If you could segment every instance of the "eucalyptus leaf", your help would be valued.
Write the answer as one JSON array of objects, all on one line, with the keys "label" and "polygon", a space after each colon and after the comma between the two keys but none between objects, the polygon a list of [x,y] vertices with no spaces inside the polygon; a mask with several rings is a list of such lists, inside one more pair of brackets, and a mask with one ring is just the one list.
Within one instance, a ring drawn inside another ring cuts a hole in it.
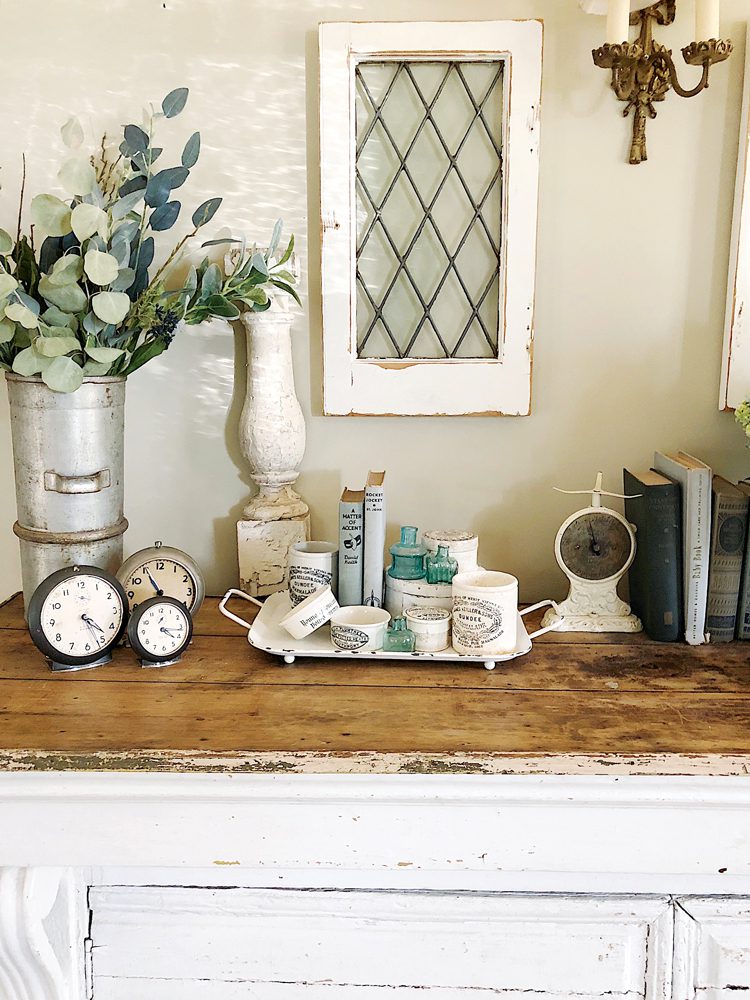
[{"label": "eucalyptus leaf", "polygon": [[14,302],[5,306],[5,316],[10,320],[19,324],[27,330],[36,328],[39,322],[38,318],[27,306],[20,302]]},{"label": "eucalyptus leaf", "polygon": [[111,367],[111,363],[102,363],[91,360],[89,360],[84,363],[83,370],[84,376],[88,376],[93,377],[107,375]]},{"label": "eucalyptus leaf", "polygon": [[79,388],[83,380],[83,369],[69,357],[56,357],[42,372],[42,377],[46,385],[55,392],[72,392]]},{"label": "eucalyptus leaf", "polygon": [[0,301],[8,295],[15,289],[18,287],[18,281],[11,275],[4,271],[0,271]]},{"label": "eucalyptus leaf", "polygon": [[156,208],[166,203],[172,190],[182,185],[190,174],[186,167],[172,167],[160,171],[149,179],[145,192],[145,203],[151,207]]},{"label": "eucalyptus leaf", "polygon": [[160,339],[148,342],[141,345],[134,350],[128,365],[122,373],[123,375],[128,376],[146,363],[162,353],[168,346],[166,342]]},{"label": "eucalyptus leaf", "polygon": [[39,266],[41,271],[45,273],[49,271],[57,260],[63,253],[63,239],[60,237],[47,237],[43,242],[40,250],[39,259]]},{"label": "eucalyptus leaf", "polygon": [[111,208],[111,214],[113,219],[117,221],[125,218],[129,212],[133,210],[143,198],[144,190],[138,190],[132,192],[117,200]]},{"label": "eucalyptus leaf", "polygon": [[81,277],[83,273],[83,265],[81,257],[75,253],[71,253],[59,258],[53,266],[51,271],[48,276],[49,283],[56,287],[60,287],[71,284],[75,284]]},{"label": "eucalyptus leaf", "polygon": [[242,243],[242,240],[238,238],[223,238],[221,239],[217,239],[206,241],[201,244],[201,248],[212,246],[231,244],[238,244]]},{"label": "eucalyptus leaf", "polygon": [[131,250],[129,241],[115,237],[112,241],[109,251],[112,256],[116,259],[120,268],[128,266],[131,254]]},{"label": "eucalyptus leaf", "polygon": [[74,315],[65,312],[54,306],[49,306],[41,315],[41,319],[47,324],[51,326],[62,327],[66,326],[74,331],[78,328],[78,320]]},{"label": "eucalyptus leaf", "polygon": [[24,306],[36,316],[38,317],[40,313],[40,307],[39,303],[20,288],[17,288],[14,292],[14,296],[16,300],[21,302]]},{"label": "eucalyptus leaf", "polygon": [[88,333],[94,335],[98,335],[105,328],[106,324],[105,322],[97,318],[93,312],[89,312],[85,317],[82,324],[84,330]]},{"label": "eucalyptus leaf", "polygon": [[223,198],[217,197],[208,200],[201,204],[195,211],[192,217],[192,221],[195,228],[199,228],[205,225],[212,219],[222,202]]},{"label": "eucalyptus leaf", "polygon": [[74,208],[71,214],[71,221],[72,229],[79,241],[84,241],[96,233],[106,238],[109,220],[106,212],[94,205],[81,203]]},{"label": "eucalyptus leaf", "polygon": [[107,292],[97,293],[92,299],[92,307],[97,317],[107,323],[118,325],[125,319],[130,308],[131,301],[127,294],[120,292]]},{"label": "eucalyptus leaf", "polygon": [[120,223],[114,231],[113,239],[115,238],[127,240],[131,244],[139,230],[139,220],[127,220]]},{"label": "eucalyptus leaf", "polygon": [[91,346],[87,344],[85,351],[87,355],[95,361],[104,364],[110,365],[125,353],[124,350],[115,348]]},{"label": "eucalyptus leaf", "polygon": [[79,313],[87,306],[87,296],[81,287],[77,284],[70,284],[58,287],[52,284],[48,276],[44,274],[39,283],[39,292],[48,304],[55,306],[67,313]]},{"label": "eucalyptus leaf", "polygon": [[13,340],[15,334],[16,328],[15,324],[12,321],[5,319],[0,320],[0,344],[8,343]]},{"label": "eucalyptus leaf", "polygon": [[82,157],[75,157],[65,162],[58,172],[58,179],[65,191],[72,195],[81,196],[89,194],[96,182],[96,178],[94,168],[88,160]]},{"label": "eucalyptus leaf", "polygon": [[84,257],[84,269],[87,276],[94,284],[101,286],[107,286],[117,278],[119,271],[118,259],[108,253],[97,250],[89,250]]},{"label": "eucalyptus leaf", "polygon": [[29,346],[17,354],[13,361],[12,370],[17,374],[28,377],[40,374],[49,364],[49,360],[37,354],[33,347]]},{"label": "eucalyptus leaf", "polygon": [[181,208],[181,203],[178,201],[169,201],[153,211],[149,219],[149,225],[152,230],[158,232],[170,229],[176,221]]},{"label": "eucalyptus leaf", "polygon": [[184,148],[181,158],[182,165],[186,168],[192,168],[196,163],[199,157],[201,141],[199,132],[195,132],[188,140]]},{"label": "eucalyptus leaf", "polygon": [[140,251],[138,255],[138,269],[148,268],[154,260],[155,246],[153,237],[148,237],[141,242]]},{"label": "eucalyptus leaf", "polygon": [[78,341],[75,337],[65,336],[40,336],[35,339],[33,346],[34,350],[41,356],[51,358],[65,355],[81,349]]},{"label": "eucalyptus leaf", "polygon": [[122,145],[126,148],[124,155],[131,157],[140,152],[144,152],[148,149],[149,143],[149,138],[145,131],[138,126],[133,124],[125,125],[124,132],[124,141]]},{"label": "eucalyptus leaf", "polygon": [[115,291],[125,291],[131,287],[136,277],[136,273],[134,269],[129,267],[123,267],[119,269],[117,276],[110,284],[110,290]]},{"label": "eucalyptus leaf", "polygon": [[118,191],[119,197],[123,197],[128,194],[145,189],[147,184],[147,178],[142,175],[137,175],[124,182],[120,187]]},{"label": "eucalyptus leaf", "polygon": [[71,212],[70,207],[53,195],[41,194],[34,197],[31,203],[31,217],[32,223],[50,236],[64,236],[71,232]]},{"label": "eucalyptus leaf", "polygon": [[188,88],[182,88],[174,89],[166,96],[162,102],[162,110],[166,118],[172,118],[178,115],[184,109],[189,93]]},{"label": "eucalyptus leaf", "polygon": [[68,148],[73,149],[77,148],[82,144],[84,137],[83,129],[77,117],[73,116],[61,127],[61,135],[63,142]]},{"label": "eucalyptus leaf", "polygon": [[14,245],[14,240],[6,230],[0,228],[0,255],[6,255],[12,252]]}]

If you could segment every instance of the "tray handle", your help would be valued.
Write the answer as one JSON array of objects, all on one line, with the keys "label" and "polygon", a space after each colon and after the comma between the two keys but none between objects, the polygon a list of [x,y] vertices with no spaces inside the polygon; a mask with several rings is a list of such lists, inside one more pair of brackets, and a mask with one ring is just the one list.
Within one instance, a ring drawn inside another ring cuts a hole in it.
[{"label": "tray handle", "polygon": [[241,598],[262,608],[263,604],[255,598],[238,589],[231,589],[226,592],[219,605],[219,610],[224,616],[249,630],[252,628],[252,624],[227,610],[226,605],[229,599],[233,597]]},{"label": "tray handle", "polygon": [[529,613],[544,607],[552,607],[560,617],[557,622],[529,634],[529,639],[532,640],[548,632],[559,629],[563,622],[563,617],[560,613],[557,604],[551,600],[544,600],[526,608],[520,612],[521,618]]}]

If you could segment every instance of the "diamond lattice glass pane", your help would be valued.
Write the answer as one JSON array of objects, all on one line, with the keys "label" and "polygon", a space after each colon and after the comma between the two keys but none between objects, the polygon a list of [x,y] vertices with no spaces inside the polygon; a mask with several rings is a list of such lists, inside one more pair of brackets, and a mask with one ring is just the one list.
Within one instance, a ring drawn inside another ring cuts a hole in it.
[{"label": "diamond lattice glass pane", "polygon": [[468,62],[427,61],[371,61],[358,64],[355,81],[357,253],[357,345],[360,358],[492,358],[498,356],[500,293],[503,105],[503,60]]}]

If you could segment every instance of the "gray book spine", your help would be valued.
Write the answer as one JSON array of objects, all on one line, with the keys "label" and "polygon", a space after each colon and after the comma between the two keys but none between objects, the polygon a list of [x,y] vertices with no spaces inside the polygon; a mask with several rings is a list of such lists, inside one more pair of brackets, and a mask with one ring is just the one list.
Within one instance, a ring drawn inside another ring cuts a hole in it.
[{"label": "gray book spine", "polygon": [[384,557],[386,530],[386,509],[385,502],[384,473],[370,473],[365,490],[364,515],[364,569],[363,592],[364,604],[375,607],[382,607],[383,601],[384,569]]},{"label": "gray book spine", "polygon": [[712,642],[727,642],[734,638],[737,621],[738,605],[747,522],[748,498],[715,493],[712,532],[711,556],[706,625]]},{"label": "gray book spine", "polygon": [[364,491],[344,490],[339,506],[339,556],[338,601],[341,606],[361,605],[363,598],[364,534]]}]

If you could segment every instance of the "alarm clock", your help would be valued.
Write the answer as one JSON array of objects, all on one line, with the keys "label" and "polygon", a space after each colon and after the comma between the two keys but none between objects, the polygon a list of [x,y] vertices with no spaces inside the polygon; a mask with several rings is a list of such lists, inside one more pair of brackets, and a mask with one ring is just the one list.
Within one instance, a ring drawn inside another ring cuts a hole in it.
[{"label": "alarm clock", "polygon": [[131,647],[141,659],[141,665],[145,667],[156,667],[169,665],[178,661],[191,641],[193,629],[191,616],[183,602],[177,599],[165,596],[155,596],[138,605],[131,614],[127,628],[127,636]]},{"label": "alarm clock", "polygon": [[619,598],[617,592],[618,583],[633,562],[636,550],[635,529],[620,513],[601,505],[601,496],[625,497],[602,490],[603,475],[599,471],[593,491],[557,491],[569,494],[591,493],[591,505],[573,513],[564,521],[556,535],[555,553],[558,564],[569,579],[570,585],[568,597],[545,615],[542,623],[544,627],[555,625],[562,631],[599,632],[640,632],[643,626],[626,603]]},{"label": "alarm clock", "polygon": [[167,596],[181,601],[191,614],[195,615],[201,606],[205,593],[204,581],[199,567],[188,554],[176,548],[164,546],[158,540],[154,546],[142,549],[130,556],[119,569],[117,576],[125,590],[131,612],[149,598]]},{"label": "alarm clock", "polygon": [[96,567],[83,565],[64,568],[53,573],[38,586],[29,603],[28,614],[28,628],[36,647],[47,657],[54,671],[73,670],[96,666],[110,661],[113,648],[117,645],[126,627],[129,609],[126,594],[120,582],[112,575]]}]

